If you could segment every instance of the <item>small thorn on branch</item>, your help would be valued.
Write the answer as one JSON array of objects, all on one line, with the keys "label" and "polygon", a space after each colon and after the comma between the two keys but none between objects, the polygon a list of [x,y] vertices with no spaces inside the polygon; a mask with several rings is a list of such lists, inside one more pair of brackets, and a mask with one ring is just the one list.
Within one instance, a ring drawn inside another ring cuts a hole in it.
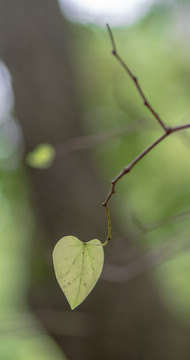
[{"label": "small thorn on branch", "polygon": [[123,174],[125,174],[129,172],[130,172],[131,168],[130,169],[130,165],[126,167],[123,169]]}]

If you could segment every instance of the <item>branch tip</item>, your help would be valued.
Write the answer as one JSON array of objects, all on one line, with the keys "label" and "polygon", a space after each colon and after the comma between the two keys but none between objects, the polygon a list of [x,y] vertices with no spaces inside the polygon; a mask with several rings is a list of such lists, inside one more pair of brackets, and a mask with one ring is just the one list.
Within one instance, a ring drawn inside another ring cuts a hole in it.
[{"label": "branch tip", "polygon": [[171,134],[185,129],[190,128],[190,123],[182,125],[171,127],[167,127],[159,115],[153,108],[150,104],[145,94],[140,85],[137,77],[133,74],[128,66],[119,55],[117,52],[115,43],[113,35],[109,24],[106,25],[112,46],[112,53],[128,75],[132,79],[141,98],[144,104],[153,116],[164,131],[164,134],[161,136],[145,149],[129,164],[111,181],[111,188],[105,200],[102,205],[106,208],[107,217],[108,223],[108,236],[107,240],[111,240],[111,223],[110,216],[108,208],[108,203],[115,192],[115,187],[117,183],[126,173],[130,172],[133,167],[146,155],[155,147]]}]

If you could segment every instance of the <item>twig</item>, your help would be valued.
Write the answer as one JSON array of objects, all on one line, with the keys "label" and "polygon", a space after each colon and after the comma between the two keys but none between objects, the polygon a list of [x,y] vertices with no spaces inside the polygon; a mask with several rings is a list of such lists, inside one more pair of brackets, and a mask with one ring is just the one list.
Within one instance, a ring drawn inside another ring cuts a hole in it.
[{"label": "twig", "polygon": [[174,133],[185,129],[190,128],[190,123],[178,126],[173,127],[169,127],[167,128],[163,122],[147,100],[138,82],[137,78],[136,78],[128,67],[120,57],[117,52],[113,35],[109,26],[108,24],[107,27],[110,37],[112,45],[112,52],[119,62],[124,68],[130,77],[134,82],[140,95],[144,102],[144,103],[157,120],[164,130],[166,132],[156,140],[150,145],[141,153],[129,164],[112,180],[111,184],[111,188],[104,202],[103,201],[103,206],[106,207],[112,196],[115,192],[115,187],[117,183],[125,174],[129,173],[134,166],[145,156],[154,148],[166,138],[170,135]]},{"label": "twig", "polygon": [[[188,250],[190,246],[189,239],[184,239],[182,243],[178,241],[174,243],[172,247],[169,243],[165,246],[151,252],[139,259],[132,261],[127,265],[122,266],[118,266],[109,264],[105,264],[103,272],[101,276],[102,279],[118,283],[126,283],[131,281],[137,278],[145,273],[151,269],[161,264],[166,261],[171,260],[179,255],[179,251],[182,254]],[[177,247],[180,245],[180,248]]]},{"label": "twig", "polygon": [[106,210],[107,217],[108,227],[108,232],[107,243],[110,239],[111,241],[111,222],[110,213],[108,207],[108,205],[105,206]]},{"label": "twig", "polygon": [[106,131],[90,135],[76,137],[68,140],[63,143],[57,145],[56,148],[56,158],[61,158],[59,157],[65,156],[73,152],[87,149],[92,148],[99,145],[104,144],[115,138],[132,134],[135,132],[139,131],[139,127],[144,127],[145,125],[145,121],[140,121],[140,119],[132,122],[130,122],[124,126]]},{"label": "twig", "polygon": [[190,210],[189,210],[178,213],[177,213],[165,218],[155,221],[147,223],[141,223],[141,222],[133,213],[133,218],[137,225],[139,229],[139,232],[137,229],[137,232],[130,234],[135,238],[139,237],[142,235],[146,233],[148,233],[157,229],[161,227],[166,226],[170,224],[175,224],[180,222],[189,220],[190,214]]},{"label": "twig", "polygon": [[145,95],[141,87],[137,78],[132,72],[120,56],[117,51],[113,35],[111,30],[108,24],[106,24],[110,38],[112,45],[112,53],[124,69],[128,74],[129,76],[133,81],[142,99],[144,104],[149,110],[155,118],[166,133],[168,132],[168,129],[162,120],[159,115],[153,108],[150,104]]},{"label": "twig", "polygon": [[106,199],[103,203],[103,206],[106,206],[108,203],[110,199],[115,192],[115,187],[117,182],[136,165],[141,159],[157,145],[166,138],[169,134],[170,133],[166,133],[163,135],[154,142],[146,149],[139,155],[127,166],[112,180],[111,185],[112,183],[111,188]]},{"label": "twig", "polygon": [[146,155],[155,147],[166,138],[170,135],[174,133],[185,129],[190,128],[190,122],[189,124],[185,124],[180,126],[172,127],[168,129],[167,133],[166,133],[160,137],[149,146],[133,160],[130,164],[125,167],[124,168],[112,181],[111,184],[111,188],[106,199],[105,200],[102,205],[105,207],[108,203],[110,199],[115,192],[115,187],[117,182],[126,174],[131,171],[132,168]]}]

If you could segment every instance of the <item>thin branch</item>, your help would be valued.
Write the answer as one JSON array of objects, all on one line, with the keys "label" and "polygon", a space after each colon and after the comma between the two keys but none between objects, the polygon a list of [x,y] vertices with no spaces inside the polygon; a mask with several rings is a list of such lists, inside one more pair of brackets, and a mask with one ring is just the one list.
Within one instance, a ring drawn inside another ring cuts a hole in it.
[{"label": "thin branch", "polygon": [[167,132],[168,133],[166,133],[160,137],[149,146],[141,153],[128,165],[115,177],[116,178],[112,180],[111,185],[111,189],[102,205],[105,207],[108,203],[112,196],[115,192],[115,188],[116,184],[125,174],[129,173],[134,166],[144,157],[154,148],[161,142],[170,135],[176,132],[186,129],[190,128],[190,123],[188,124],[186,124],[169,128]]},{"label": "thin branch", "polygon": [[138,230],[134,233],[130,234],[135,238],[139,237],[146,233],[156,230],[161,227],[163,227],[172,224],[176,225],[178,223],[189,220],[190,214],[190,210],[187,210],[180,213],[177,213],[165,218],[147,223],[141,223],[141,221],[137,218],[136,214],[132,214],[132,216],[139,230]]},{"label": "thin branch", "polygon": [[108,205],[105,206],[106,210],[107,217],[108,227],[108,232],[107,243],[110,239],[111,241],[111,222],[110,213],[108,207]]},{"label": "thin branch", "polygon": [[[184,240],[182,243],[178,241],[171,245],[169,243],[165,246],[150,252],[146,255],[139,259],[135,260],[131,262],[127,265],[122,266],[118,266],[109,264],[105,264],[101,278],[108,281],[119,283],[126,283],[131,281],[137,278],[145,273],[151,269],[161,264],[166,261],[171,260],[180,254],[187,253],[185,252],[189,251],[190,243],[189,244],[189,238]],[[180,244],[180,249],[179,247]]]},{"label": "thin branch", "polygon": [[68,140],[63,143],[58,144],[56,147],[56,158],[61,158],[59,157],[65,156],[73,152],[88,149],[103,144],[110,141],[114,138],[120,137],[132,134],[141,130],[138,129],[148,124],[148,121],[145,125],[145,120],[140,119],[135,121],[129,123],[124,126],[117,128],[90,135],[76,137]]},{"label": "thin branch", "polygon": [[[142,152],[128,165],[112,180],[110,192],[108,194],[106,199],[103,204],[107,211],[108,207],[108,203],[112,196],[115,192],[115,187],[118,181],[126,174],[143,158],[154,148],[160,143],[167,137],[173,133],[186,129],[190,128],[190,123],[178,126],[168,128],[161,119],[159,115],[157,114],[148,101],[143,91],[140,86],[137,78],[133,74],[129,68],[118,54],[117,51],[113,35],[108,24],[107,27],[110,37],[112,45],[112,53],[133,81],[140,95],[143,100],[144,104],[149,110],[158,122],[163,129],[165,133],[156,140],[150,145]],[[103,272],[102,277],[106,280],[120,282],[126,282],[134,279],[148,270],[148,269],[157,265],[169,258],[175,256],[178,251],[179,242],[176,242],[174,248],[169,244],[166,246],[148,254],[142,259],[133,262],[126,266],[119,267],[111,265],[106,265]],[[189,240],[184,242],[183,246],[181,246],[180,250],[185,251],[189,248]],[[179,217],[179,215],[173,217],[174,222]],[[182,214],[186,216],[186,213]]]},{"label": "thin branch", "polygon": [[106,207],[113,194],[115,193],[115,187],[117,183],[125,174],[129,173],[134,166],[145,156],[154,148],[167,137],[173,133],[189,128],[190,128],[190,124],[186,124],[178,126],[172,127],[166,127],[165,125],[159,116],[152,107],[148,101],[142,89],[141,88],[137,79],[133,74],[129,68],[121,58],[118,54],[117,51],[113,35],[111,30],[108,24],[106,24],[112,45],[112,53],[116,58],[125,70],[129,76],[133,81],[140,95],[144,102],[144,104],[150,111],[154,116],[163,129],[164,129],[165,133],[156,140],[141,153],[128,165],[112,180],[111,184],[111,188],[104,202],[103,201],[103,206]]},{"label": "thin branch", "polygon": [[168,129],[162,120],[159,115],[153,108],[147,99],[141,87],[137,78],[132,72],[120,56],[117,51],[114,38],[111,30],[108,24],[106,24],[110,38],[112,45],[112,53],[133,81],[142,99],[144,104],[149,110],[166,133],[168,132]]},{"label": "thin branch", "polygon": [[115,187],[117,182],[135,166],[142,158],[156,146],[162,141],[170,134],[168,133],[166,133],[163,135],[154,142],[146,149],[141,153],[127,166],[113,179],[111,183],[111,187],[110,192],[109,192],[107,197],[103,203],[103,206],[106,206],[112,196],[115,192]]}]

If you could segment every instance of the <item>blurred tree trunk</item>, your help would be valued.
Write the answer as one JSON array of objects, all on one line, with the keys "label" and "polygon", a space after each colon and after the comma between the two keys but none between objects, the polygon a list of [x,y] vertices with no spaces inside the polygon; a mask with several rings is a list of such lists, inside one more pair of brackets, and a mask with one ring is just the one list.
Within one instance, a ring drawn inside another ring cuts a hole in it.
[{"label": "blurred tree trunk", "polygon": [[[158,297],[152,287],[148,277],[144,276],[128,284],[123,285],[100,281],[91,296],[74,312],[66,311],[69,307],[55,280],[51,260],[51,252],[56,241],[65,234],[73,234],[84,240],[95,238],[105,239],[106,233],[106,224],[104,210],[100,207],[106,193],[88,152],[79,152],[57,160],[49,170],[30,170],[29,174],[33,192],[33,202],[37,213],[38,225],[33,247],[32,262],[32,269],[39,274],[31,287],[30,302],[48,331],[54,336],[70,359],[126,359],[135,360],[188,359],[186,332],[168,314],[161,305]],[[12,75],[15,98],[16,115],[21,124],[24,133],[26,153],[40,143],[47,142],[57,145],[72,137],[82,135],[81,111],[75,90],[75,81],[72,71],[72,64],[75,60],[72,54],[72,39],[69,34],[69,26],[60,13],[56,0],[0,0],[0,55],[7,65]],[[114,244],[106,249],[106,260],[113,259]],[[117,256],[120,260],[118,251]]]}]

